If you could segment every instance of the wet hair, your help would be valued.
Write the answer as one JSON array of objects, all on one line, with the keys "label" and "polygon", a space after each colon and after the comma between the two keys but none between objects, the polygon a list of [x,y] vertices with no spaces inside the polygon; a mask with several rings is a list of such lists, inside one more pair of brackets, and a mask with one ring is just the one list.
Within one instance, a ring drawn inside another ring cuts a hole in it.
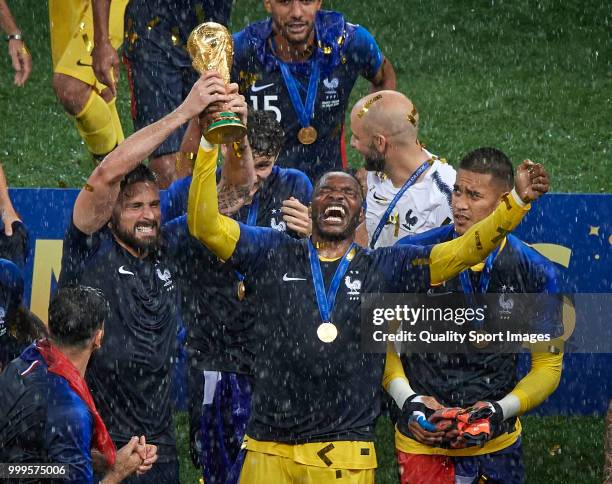
[{"label": "wet hair", "polygon": [[102,329],[104,320],[108,317],[110,309],[107,301],[101,291],[87,286],[74,286],[59,289],[51,301],[49,308],[49,331],[51,338],[59,344],[72,347],[84,346],[94,335],[97,330]]},{"label": "wet hair", "polygon": [[329,171],[320,176],[316,182],[314,188],[313,193],[315,193],[319,190],[320,186],[329,176],[336,175],[345,175],[349,177],[354,181],[358,188],[358,192],[363,200],[366,200],[363,192],[363,188],[360,182],[356,176],[352,172],[344,171]]},{"label": "wet hair", "polygon": [[283,143],[284,133],[280,124],[276,119],[276,115],[269,111],[257,110],[249,109],[247,121],[247,137],[252,150],[255,155],[263,156],[276,157],[280,152]]},{"label": "wet hair", "polygon": [[144,182],[148,182],[152,183],[157,184],[157,179],[154,173],[150,168],[145,165],[141,163],[135,168],[124,176],[120,183],[120,192],[122,192],[128,187],[134,184]]},{"label": "wet hair", "polygon": [[490,174],[496,180],[509,190],[514,186],[514,170],[510,159],[501,151],[497,149],[488,147],[483,147],[469,152],[461,161],[459,165],[460,169],[482,174]]}]

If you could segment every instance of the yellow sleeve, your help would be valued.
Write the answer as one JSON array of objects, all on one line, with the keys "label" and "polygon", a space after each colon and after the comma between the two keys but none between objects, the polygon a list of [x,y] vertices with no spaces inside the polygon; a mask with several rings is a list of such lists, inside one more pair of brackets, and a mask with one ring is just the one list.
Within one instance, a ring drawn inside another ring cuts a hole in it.
[{"label": "yellow sleeve", "polygon": [[222,260],[227,260],[233,254],[240,235],[239,224],[234,220],[219,213],[217,196],[216,173],[217,150],[210,151],[199,149],[195,164],[189,193],[187,217],[188,227],[191,234],[198,239]]},{"label": "yellow sleeve", "polygon": [[383,386],[385,390],[389,391],[389,385],[391,381],[397,378],[401,378],[407,381],[403,367],[400,358],[395,349],[391,343],[388,343],[387,349],[385,365],[383,379]]},{"label": "yellow sleeve", "polygon": [[201,142],[198,146],[198,149],[195,163],[209,163],[211,158],[214,160],[215,166],[218,164],[219,152],[219,146],[217,145],[203,146]]},{"label": "yellow sleeve", "polygon": [[483,220],[472,226],[464,235],[453,240],[435,245],[430,253],[430,278],[432,284],[439,284],[455,276],[464,270],[484,260],[491,251],[500,244],[506,234],[515,228],[529,209],[529,205],[523,206],[517,201],[518,197],[513,189],[511,194],[505,195],[495,211]]},{"label": "yellow sleeve", "polygon": [[[532,351],[531,356],[531,368],[528,374],[520,380],[510,394],[515,396],[520,402],[520,415],[538,406],[549,396],[555,391],[558,386],[561,377],[563,353],[539,352]],[[562,348],[563,342],[558,340],[547,344],[550,345],[555,345]]]}]

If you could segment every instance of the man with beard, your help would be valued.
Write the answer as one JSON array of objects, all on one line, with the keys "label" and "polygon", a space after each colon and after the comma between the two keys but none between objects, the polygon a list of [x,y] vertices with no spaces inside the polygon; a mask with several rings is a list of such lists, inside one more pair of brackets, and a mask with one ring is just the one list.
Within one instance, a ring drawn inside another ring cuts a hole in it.
[{"label": "man with beard", "polygon": [[397,91],[382,91],[365,97],[356,103],[351,113],[351,146],[364,156],[366,173],[361,173],[359,177],[366,193],[366,223],[359,228],[359,242],[370,248],[392,246],[402,237],[435,228],[452,221],[450,206],[451,189],[455,180],[455,170],[442,159],[426,150],[418,141],[419,116],[415,106],[407,97]]},{"label": "man with beard", "polygon": [[[418,353],[402,354],[401,359],[410,383],[403,395],[408,397],[407,403],[396,398],[398,405],[405,408],[417,400],[429,401],[423,416],[431,416],[436,409],[448,419],[435,430],[425,428],[411,418],[410,412],[403,412],[397,423],[396,434],[397,456],[402,484],[413,484],[469,482],[525,482],[522,456],[520,415],[540,405],[558,386],[561,375],[563,341],[554,341],[532,346],[530,373],[517,382],[517,355],[512,353],[468,351],[463,353]],[[398,243],[423,246],[443,242],[463,234],[493,211],[501,198],[511,190],[513,183],[512,163],[505,154],[495,148],[480,148],[467,154],[460,162],[452,198],[454,224],[403,239]],[[452,292],[477,293],[533,293],[558,294],[559,271],[553,263],[510,233],[502,241],[499,248],[482,263],[445,282],[444,286],[430,289],[433,295]],[[534,332],[550,334],[552,339],[563,332],[559,307],[553,298],[543,297],[529,326]],[[457,414],[458,409],[466,415],[479,413],[481,434],[455,429],[445,433],[444,427],[451,424],[450,417]],[[451,409],[439,409],[443,406],[456,407]],[[400,388],[401,382],[395,382],[396,388]]]},{"label": "man with beard", "polygon": [[0,379],[0,461],[15,463],[38,463],[65,464],[63,479],[75,483],[92,482],[94,461],[109,469],[101,483],[118,483],[134,472],[147,472],[156,461],[156,446],[147,445],[144,437],[132,437],[125,446],[117,450],[96,408],[84,378],[85,371],[92,354],[102,346],[105,320],[108,314],[108,303],[99,291],[92,288],[79,286],[59,290],[49,305],[49,338],[41,339],[27,347],[20,356],[11,362]]},{"label": "man with beard", "polygon": [[360,293],[419,291],[450,278],[484,258],[495,248],[499,234],[513,229],[525,213],[525,204],[537,198],[548,189],[547,175],[539,165],[525,164],[518,169],[516,187],[489,217],[466,232],[465,236],[431,247],[392,247],[375,250],[362,249],[354,243],[356,226],[363,221],[363,196],[358,180],[345,172],[331,172],[324,175],[315,186],[312,205],[312,238],[297,240],[273,230],[241,224],[219,213],[216,198],[215,163],[196,163],[189,197],[188,222],[190,231],[218,256],[247,277],[264,310],[255,325],[258,346],[255,353],[253,407],[243,447],[247,450],[240,481],[254,483],[310,481],[326,482],[341,478],[350,482],[373,482],[376,459],[374,447],[374,425],[379,412],[385,355],[361,352],[360,311]]},{"label": "man with beard", "polygon": [[371,34],[365,28],[347,22],[340,13],[320,10],[322,0],[264,0],[264,5],[271,18],[250,25],[234,35],[235,53],[231,78],[240,83],[240,89],[252,107],[273,112],[282,126],[285,136],[282,150],[278,161],[280,166],[300,169],[314,181],[327,171],[346,168],[346,154],[344,146],[344,122],[350,94],[359,75],[370,81],[372,90],[394,89],[396,85],[395,73],[391,64],[383,55]]},{"label": "man with beard", "polygon": [[60,286],[77,283],[101,289],[112,309],[106,323],[108,338],[103,348],[93,356],[86,375],[95,401],[114,441],[123,446],[133,435],[146,435],[147,441],[158,447],[158,464],[139,482],[176,483],[179,479],[178,460],[173,429],[170,396],[170,368],[175,349],[178,313],[178,295],[173,279],[172,261],[168,254],[169,248],[160,243],[160,199],[155,177],[151,171],[139,163],[175,130],[210,105],[217,103],[230,103],[233,99],[218,75],[208,74],[197,81],[187,98],[177,109],[159,121],[135,133],[106,157],[90,176],[76,200],[70,225],[65,236]]}]

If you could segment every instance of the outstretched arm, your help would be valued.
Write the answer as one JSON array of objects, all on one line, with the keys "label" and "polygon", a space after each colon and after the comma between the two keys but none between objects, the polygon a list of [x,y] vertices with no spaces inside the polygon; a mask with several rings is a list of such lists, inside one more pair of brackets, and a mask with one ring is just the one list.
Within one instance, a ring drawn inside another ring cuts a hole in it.
[{"label": "outstretched arm", "polygon": [[450,241],[435,245],[430,253],[430,276],[432,284],[438,284],[455,276],[464,270],[484,260],[488,254],[498,246],[508,232],[512,231],[519,223],[529,209],[529,203],[548,191],[549,187],[548,177],[542,166],[526,160],[517,169],[515,180],[515,187],[509,195],[505,195],[502,201],[491,215],[474,225],[462,236]]},{"label": "outstretched arm", "polygon": [[197,238],[222,260],[227,260],[233,254],[240,235],[240,228],[237,222],[219,212],[216,182],[216,164],[214,159],[210,157],[197,157],[189,193],[187,217],[189,231],[191,235]]},{"label": "outstretched arm", "polygon": [[209,71],[198,80],[185,100],[177,109],[160,120],[133,134],[108,155],[95,169],[77,198],[73,213],[73,222],[80,231],[86,234],[92,234],[101,228],[111,216],[119,191],[121,179],[151,153],[176,129],[212,103],[224,103],[230,100],[226,92],[224,83],[217,73]]}]

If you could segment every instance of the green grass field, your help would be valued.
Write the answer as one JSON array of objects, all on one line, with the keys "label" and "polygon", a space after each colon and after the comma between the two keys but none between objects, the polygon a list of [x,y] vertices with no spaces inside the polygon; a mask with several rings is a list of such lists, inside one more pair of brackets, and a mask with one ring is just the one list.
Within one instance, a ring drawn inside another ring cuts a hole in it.
[{"label": "green grass field", "polygon": [[[456,163],[465,152],[479,146],[496,146],[507,152],[516,163],[526,157],[544,163],[550,171],[554,191],[605,193],[612,192],[610,140],[612,80],[610,31],[611,11],[607,1],[454,1],[404,1],[328,0],[324,7],[342,10],[351,21],[365,25],[374,35],[397,71],[400,89],[414,100],[421,114],[421,139],[435,152]],[[50,85],[51,73],[47,3],[39,0],[9,0],[9,5],[23,30],[34,59],[34,71],[25,89],[12,86],[12,72],[7,54],[0,59],[0,156],[11,185],[25,187],[81,187],[93,165],[71,122],[56,102]],[[602,482],[604,419],[593,417],[525,417],[524,444],[528,483]],[[377,483],[397,482],[394,464],[392,429],[387,419],[381,419],[378,430],[379,471]],[[261,0],[237,0],[232,21],[234,31],[265,15]],[[177,414],[183,482],[198,482],[199,474],[191,467],[186,446],[186,415]],[[126,133],[131,132],[125,75],[122,77],[119,105]],[[359,82],[353,93],[353,102],[368,91],[366,82]],[[351,153],[352,165],[360,161]]]},{"label": "green grass field", "polygon": [[[523,428],[523,445],[527,482],[531,484],[567,484],[574,483],[587,484],[602,483],[604,422],[602,418],[592,417],[542,417],[528,416],[522,418]],[[398,482],[398,473],[395,463],[392,423],[386,418],[381,418],[377,426],[377,451],[379,466],[375,481],[380,484],[390,484]],[[181,480],[185,483],[195,483],[201,476],[199,469],[193,468],[188,453],[187,414],[181,413],[175,415],[179,440],[179,450],[181,457]]]},{"label": "green grass field", "polygon": [[[538,1],[404,1],[328,0],[323,5],[345,12],[350,21],[363,24],[372,32],[397,71],[400,89],[414,100],[421,114],[421,138],[431,150],[455,163],[469,150],[479,146],[495,146],[507,152],[516,163],[526,157],[545,163],[551,173],[554,191],[589,192],[612,192],[610,153],[611,44],[609,38],[611,12],[605,0]],[[8,55],[1,58],[0,87],[0,159],[4,162],[11,184],[15,186],[81,186],[91,167],[88,155],[71,122],[57,104],[50,86],[51,64],[49,50],[47,3],[39,0],[8,0],[26,36],[35,64],[33,75],[24,89],[14,88]],[[237,0],[232,22],[234,31],[265,15],[261,0]],[[122,82],[120,106],[126,132],[131,131],[126,84]],[[353,94],[353,101],[367,92],[366,82],[359,82]],[[359,163],[354,154],[350,161]]]}]

